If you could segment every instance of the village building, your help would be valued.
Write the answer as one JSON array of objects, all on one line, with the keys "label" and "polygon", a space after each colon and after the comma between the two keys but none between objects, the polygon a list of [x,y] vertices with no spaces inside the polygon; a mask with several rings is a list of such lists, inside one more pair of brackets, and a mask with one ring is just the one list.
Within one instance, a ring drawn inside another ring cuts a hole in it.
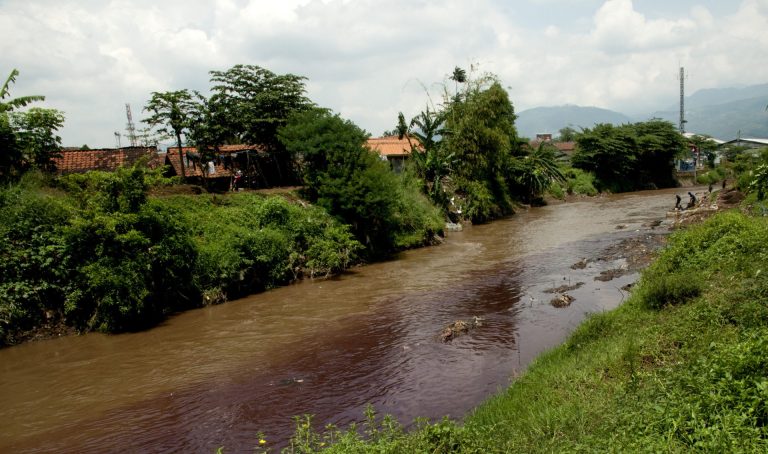
[{"label": "village building", "polygon": [[130,166],[142,159],[146,159],[148,165],[153,168],[163,165],[155,147],[125,147],[114,149],[64,149],[58,152],[59,156],[52,159],[57,174],[62,175],[76,173],[83,173],[94,170],[105,171],[113,171],[124,166]]},{"label": "village building", "polygon": [[411,143],[421,149],[421,146],[417,139],[410,137],[410,142],[404,136],[401,140],[398,136],[387,136],[378,138],[368,138],[366,146],[377,153],[382,159],[387,161],[395,172],[401,172],[405,165],[406,160],[409,159],[411,152]]}]

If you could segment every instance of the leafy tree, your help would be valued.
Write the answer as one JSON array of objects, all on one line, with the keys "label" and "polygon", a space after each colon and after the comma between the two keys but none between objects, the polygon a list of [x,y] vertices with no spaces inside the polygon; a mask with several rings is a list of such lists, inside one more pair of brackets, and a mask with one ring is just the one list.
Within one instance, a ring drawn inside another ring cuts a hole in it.
[{"label": "leafy tree", "polygon": [[455,159],[454,175],[456,180],[456,190],[467,199],[466,213],[478,213],[471,219],[475,222],[481,222],[511,211],[511,195],[509,191],[509,184],[513,178],[511,174],[511,162],[518,145],[516,130],[514,126],[515,116],[514,109],[506,92],[493,76],[473,81],[467,88],[464,96],[461,100],[455,99],[446,107],[446,129],[452,133],[444,139],[446,153],[452,153]]},{"label": "leafy tree", "polygon": [[[303,163],[304,195],[311,201],[325,208],[332,214],[351,226],[351,231],[373,256],[385,255],[396,248],[414,244],[413,239],[405,244],[399,239],[416,234],[422,242],[440,229],[441,220],[426,200],[418,200],[418,190],[404,184],[377,155],[365,145],[368,134],[348,120],[323,109],[312,109],[294,114],[288,124],[280,129],[279,138],[288,151],[301,157]],[[402,200],[406,200],[414,206],[406,206]],[[424,207],[421,213],[411,214]]]},{"label": "leafy tree", "polygon": [[10,98],[10,85],[15,82],[19,72],[15,68],[0,89],[0,179],[7,179],[16,176],[30,168],[39,168],[43,170],[53,170],[52,158],[56,156],[61,146],[61,139],[55,132],[63,126],[64,118],[62,113],[54,109],[32,108],[28,111],[20,112],[15,110],[34,102],[46,99],[37,95],[14,98],[4,101],[5,98]]},{"label": "leafy tree", "polygon": [[24,161],[28,166],[47,171],[54,171],[54,166],[52,158],[60,156],[58,152],[61,148],[61,139],[55,132],[63,126],[64,116],[58,109],[32,108],[25,112],[11,113],[11,123],[17,135],[16,143],[20,150]]},{"label": "leafy tree", "polygon": [[[400,139],[407,138],[411,149],[411,158],[419,176],[424,182],[424,190],[434,203],[446,207],[447,197],[443,185],[443,179],[449,176],[454,160],[454,155],[445,150],[441,140],[447,135],[447,131],[444,127],[445,121],[445,113],[433,111],[427,106],[426,110],[421,112],[406,125],[404,116],[401,111],[398,116],[398,135]],[[415,144],[412,139],[416,140]]]},{"label": "leafy tree", "polygon": [[182,148],[181,136],[189,133],[191,120],[199,110],[199,104],[197,100],[197,93],[192,93],[187,90],[183,90],[164,92],[152,92],[151,97],[144,109],[152,115],[142,121],[153,127],[159,127],[157,131],[162,134],[167,134],[175,137],[180,160],[182,178],[186,176]]},{"label": "leafy tree", "polygon": [[636,148],[636,138],[633,131],[610,124],[599,124],[591,128],[584,129],[577,137],[578,148],[571,159],[573,167],[592,172],[602,187],[618,192],[633,189],[635,177],[637,156],[635,152]]},{"label": "leafy tree", "polygon": [[575,129],[569,126],[567,126],[560,129],[559,132],[558,141],[563,142],[570,142],[574,141],[577,133]]},{"label": "leafy tree", "polygon": [[463,84],[468,81],[467,74],[465,70],[457,66],[456,66],[453,71],[449,79],[454,81],[455,85],[455,92],[454,97],[458,102],[459,96],[458,84]]},{"label": "leafy tree", "polygon": [[661,187],[673,187],[677,184],[674,169],[674,159],[687,153],[688,151],[686,139],[679,132],[671,122],[658,119],[653,119],[648,121],[636,123],[627,127],[634,130],[637,140],[636,154],[638,158],[636,162],[638,176],[635,183],[637,188],[641,189]]},{"label": "leafy tree", "polygon": [[674,158],[686,152],[686,141],[670,122],[655,119],[645,122],[615,126],[608,124],[600,124],[577,135],[578,148],[571,161],[574,167],[594,173],[600,188],[617,192],[660,187],[671,187],[676,184],[674,173]]},{"label": "leafy tree", "polygon": [[262,145],[273,157],[276,163],[276,169],[284,182],[293,169],[293,158],[285,152],[285,148],[278,138],[278,129],[286,123],[293,113],[308,110],[313,104],[306,96],[305,77],[290,74],[280,75],[255,65],[236,65],[225,71],[211,71],[212,93],[210,101],[211,109],[222,114],[217,117],[217,121],[224,126],[234,141],[254,145]]}]

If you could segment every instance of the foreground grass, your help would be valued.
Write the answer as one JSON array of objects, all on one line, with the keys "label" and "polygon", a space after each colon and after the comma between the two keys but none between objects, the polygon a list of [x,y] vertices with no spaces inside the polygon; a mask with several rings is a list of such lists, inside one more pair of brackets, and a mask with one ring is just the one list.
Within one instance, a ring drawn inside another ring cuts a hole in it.
[{"label": "foreground grass", "polygon": [[764,268],[768,262],[768,221],[731,212],[719,215],[703,224],[675,234],[657,261],[643,273],[640,284],[629,301],[614,311],[593,315],[563,345],[540,357],[510,388],[481,405],[461,424],[446,420],[431,424],[422,421],[416,431],[406,433],[398,423],[386,418],[378,422],[373,414],[368,414],[368,423],[344,432],[329,428],[321,433],[312,432],[309,419],[300,420],[289,452],[311,452],[323,449],[333,452],[469,452],[660,452],[768,452],[768,277]]}]

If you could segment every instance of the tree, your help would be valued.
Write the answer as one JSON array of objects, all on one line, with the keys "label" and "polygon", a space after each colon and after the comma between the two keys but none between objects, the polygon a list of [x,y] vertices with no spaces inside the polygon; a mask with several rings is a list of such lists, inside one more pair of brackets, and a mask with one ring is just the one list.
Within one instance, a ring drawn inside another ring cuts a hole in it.
[{"label": "tree", "polygon": [[559,132],[558,141],[563,142],[570,142],[574,141],[577,133],[575,129],[570,126],[567,126],[560,129]]},{"label": "tree", "polygon": [[223,114],[217,120],[227,130],[230,137],[239,143],[263,146],[275,161],[277,171],[285,183],[294,169],[294,161],[278,138],[278,129],[287,123],[289,117],[296,112],[305,111],[315,105],[305,95],[304,77],[291,74],[279,75],[255,65],[237,65],[225,71],[211,71],[212,93],[210,101],[210,108]]},{"label": "tree", "polygon": [[393,247],[394,235],[398,228],[395,215],[398,206],[397,191],[399,183],[395,174],[365,144],[368,134],[350,121],[323,109],[313,109],[293,115],[288,124],[280,129],[279,138],[288,151],[302,157],[305,188],[304,195],[311,201],[325,208],[333,215],[351,225],[353,234],[375,255],[388,253]]},{"label": "tree", "polygon": [[3,101],[6,97],[10,97],[10,85],[16,81],[16,77],[20,74],[17,69],[13,69],[4,84],[0,89],[0,114],[14,110],[27,105],[33,102],[46,100],[44,96],[37,95],[25,96]]},{"label": "tree", "polygon": [[30,168],[39,168],[43,170],[53,170],[52,158],[56,156],[61,146],[61,138],[55,134],[57,130],[63,126],[64,114],[54,109],[32,108],[24,112],[15,111],[33,102],[45,100],[44,96],[37,95],[14,98],[4,101],[6,98],[10,98],[10,85],[16,81],[19,71],[14,68],[0,90],[0,180],[14,177]]},{"label": "tree", "polygon": [[598,183],[602,188],[617,192],[663,187],[673,187],[676,183],[674,172],[674,158],[686,152],[686,143],[683,137],[670,122],[654,119],[646,122],[616,126],[609,124],[599,124],[590,129],[586,129],[576,137],[578,148],[572,159],[572,166],[594,173]]},{"label": "tree", "polygon": [[142,121],[152,127],[159,127],[157,131],[162,134],[172,135],[176,140],[180,161],[182,177],[186,177],[182,148],[181,134],[188,134],[190,128],[191,120],[199,110],[199,104],[196,99],[199,95],[195,92],[191,94],[187,89],[165,92],[152,92],[151,97],[144,109],[152,115]]},{"label": "tree", "polygon": [[55,133],[64,125],[64,114],[55,109],[47,109],[34,107],[25,112],[15,112],[10,114],[12,127],[15,128],[17,145],[20,149],[23,161],[26,166],[40,169],[46,171],[55,171],[52,158],[61,156],[57,153],[61,150],[61,138]]},{"label": "tree", "polygon": [[[397,130],[399,138],[407,137],[411,150],[411,158],[419,176],[424,182],[424,188],[426,193],[435,204],[445,207],[447,200],[442,181],[449,176],[454,160],[454,154],[446,151],[442,145],[442,140],[448,133],[444,127],[445,121],[445,112],[433,111],[427,106],[425,110],[421,112],[406,125],[404,116],[401,111],[398,116],[398,125]],[[416,139],[416,143],[413,143],[412,138]]]},{"label": "tree", "polygon": [[604,123],[583,130],[577,138],[578,147],[572,158],[573,167],[592,172],[603,189],[609,189],[616,192],[626,191],[634,189],[635,174],[637,157],[636,152],[637,145],[634,133],[628,129]]},{"label": "tree", "polygon": [[454,99],[446,108],[446,129],[451,132],[443,140],[446,153],[453,153],[455,164],[453,171],[457,191],[466,199],[465,214],[471,218],[473,222],[482,222],[512,211],[510,184],[513,180],[510,165],[517,148],[517,134],[514,123],[516,117],[507,93],[495,77],[490,76],[472,82],[468,86],[462,99]]},{"label": "tree", "polygon": [[514,160],[512,166],[514,170],[515,180],[520,189],[522,198],[529,203],[535,201],[540,198],[553,182],[561,182],[565,181],[565,177],[557,164],[556,148],[550,144],[545,142],[540,142],[536,148],[529,151],[527,155],[518,158]]}]

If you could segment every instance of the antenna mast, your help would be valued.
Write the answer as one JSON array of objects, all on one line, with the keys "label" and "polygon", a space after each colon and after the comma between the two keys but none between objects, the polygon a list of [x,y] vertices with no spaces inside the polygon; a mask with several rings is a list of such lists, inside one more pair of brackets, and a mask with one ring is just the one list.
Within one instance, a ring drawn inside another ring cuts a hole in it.
[{"label": "antenna mast", "polygon": [[129,102],[125,104],[126,108],[127,124],[126,128],[128,133],[128,137],[130,142],[130,147],[137,147],[137,139],[136,135],[135,126],[132,119],[132,115],[130,106]]},{"label": "antenna mast", "polygon": [[686,120],[685,121],[684,98],[685,71],[684,67],[680,67],[679,71],[680,93],[680,100],[679,127],[680,133],[684,133]]}]

